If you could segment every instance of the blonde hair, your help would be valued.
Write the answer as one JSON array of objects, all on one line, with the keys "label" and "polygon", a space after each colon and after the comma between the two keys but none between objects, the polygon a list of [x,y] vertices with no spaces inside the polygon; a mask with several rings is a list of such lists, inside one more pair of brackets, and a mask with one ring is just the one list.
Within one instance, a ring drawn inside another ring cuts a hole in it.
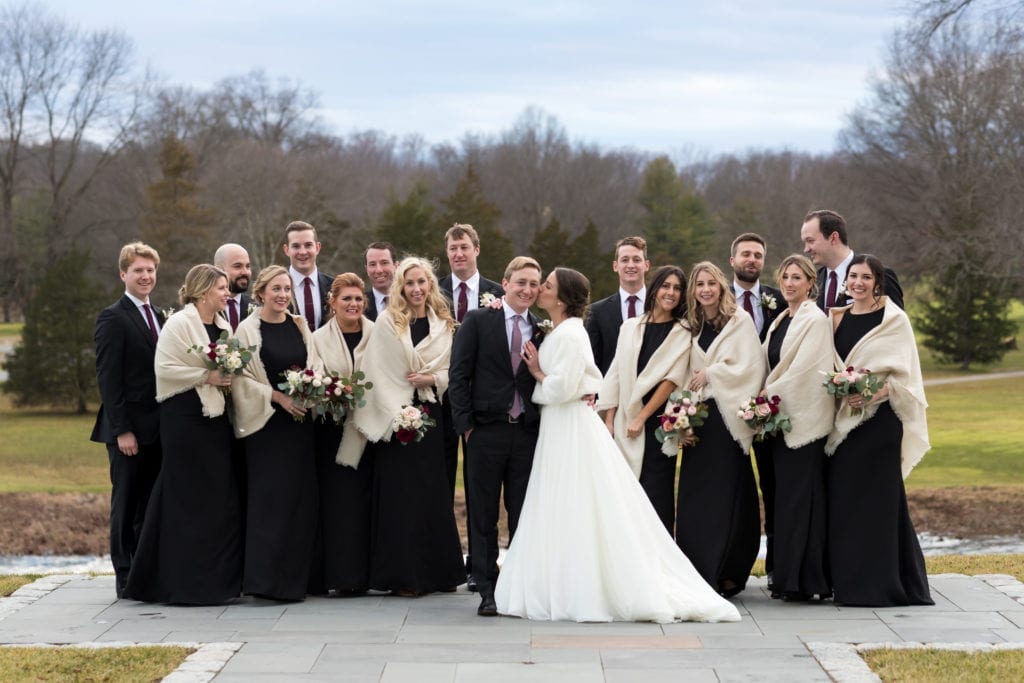
[{"label": "blonde hair", "polygon": [[776,282],[780,288],[782,285],[782,277],[786,270],[792,265],[796,265],[808,280],[812,284],[807,299],[816,299],[818,294],[817,275],[816,270],[811,261],[805,256],[801,254],[795,253],[786,257],[780,264],[776,272]]},{"label": "blonde hair", "polygon": [[[735,296],[730,285],[723,272],[718,266],[709,261],[703,261],[694,265],[689,276],[686,295],[687,303],[687,320],[694,334],[698,334],[701,327],[705,322],[710,323],[714,329],[720,331],[736,311],[736,303]],[[721,293],[718,308],[718,314],[712,319],[706,320],[703,306],[697,301],[696,290],[696,280],[703,271],[709,274],[719,283]]]},{"label": "blonde hair", "polygon": [[510,261],[504,272],[503,279],[508,281],[514,272],[527,268],[533,268],[537,270],[539,275],[543,274],[542,270],[538,262],[530,256],[517,256]]},{"label": "blonde hair", "polygon": [[121,249],[118,260],[119,272],[123,273],[127,271],[136,258],[144,258],[152,260],[157,268],[159,267],[160,259],[158,252],[152,247],[140,241],[137,241],[124,245]]},{"label": "blonde hair", "polygon": [[211,289],[216,285],[220,278],[228,279],[225,271],[210,264],[199,264],[192,267],[188,272],[182,285],[179,289],[179,304],[182,306],[199,301]]},{"label": "blonde hair", "polygon": [[421,268],[425,273],[430,283],[430,289],[425,302],[427,308],[433,310],[436,315],[447,323],[449,330],[455,330],[455,323],[450,311],[448,303],[440,291],[438,282],[434,269],[429,261],[421,257],[408,255],[403,257],[396,269],[396,274],[389,293],[388,310],[394,319],[397,331],[401,332],[408,328],[413,318],[412,312],[404,295],[404,283],[406,275],[412,268]]},{"label": "blonde hair", "polygon": [[[289,282],[291,282],[291,277],[287,269],[279,265],[271,265],[262,269],[257,276],[252,286],[252,296],[254,301],[258,304],[262,306],[264,302],[263,294],[271,280],[281,275],[285,275],[289,277]],[[291,297],[291,303],[294,307],[294,292]]]}]

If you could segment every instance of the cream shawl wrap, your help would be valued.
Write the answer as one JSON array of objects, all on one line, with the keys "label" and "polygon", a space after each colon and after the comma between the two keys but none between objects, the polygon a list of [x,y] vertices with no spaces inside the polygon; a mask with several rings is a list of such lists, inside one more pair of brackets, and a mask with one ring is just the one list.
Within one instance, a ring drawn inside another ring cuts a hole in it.
[{"label": "cream shawl wrap", "polygon": [[[325,369],[347,377],[357,370],[361,369],[361,363],[369,342],[374,323],[364,316],[361,321],[362,338],[350,356],[342,331],[334,318],[312,334],[313,345]],[[337,464],[357,468],[366,444],[366,439],[354,426],[354,414],[358,407],[346,416],[343,431],[343,435],[335,459]]]},{"label": "cream shawl wrap", "polygon": [[691,340],[690,373],[684,383],[684,388],[697,370],[705,369],[709,382],[702,392],[702,399],[714,399],[730,434],[745,452],[749,451],[755,433],[737,414],[738,408],[762,388],[767,367],[752,317],[742,309],[737,309],[705,353],[699,344],[699,334],[693,335]]},{"label": "cream shawl wrap", "polygon": [[[240,438],[247,437],[263,428],[275,410],[271,401],[272,393],[281,378],[269,379],[260,356],[262,346],[261,319],[258,313],[246,317],[239,325],[235,334],[245,346],[256,346],[252,360],[232,384],[232,412],[235,435]],[[306,367],[315,368],[321,367],[313,345],[311,335],[304,317],[288,314],[288,318],[299,328],[305,345],[307,354]]]},{"label": "cream shawl wrap", "polygon": [[[453,336],[446,322],[437,316],[432,309],[428,309],[429,333],[417,346],[413,348],[409,328],[399,333],[390,311],[386,310],[379,315],[374,328],[373,343],[369,344],[362,360],[362,370],[375,387],[366,394],[367,405],[355,413],[355,426],[370,442],[389,441],[393,432],[392,422],[402,407],[411,403],[416,395],[423,402],[438,402],[448,386],[448,373]],[[409,373],[433,374],[435,386],[417,390],[406,378]],[[432,417],[440,418],[439,411],[433,411]]]},{"label": "cream shawl wrap", "polygon": [[[157,402],[162,402],[173,396],[195,389],[200,400],[204,417],[214,418],[225,413],[225,396],[218,388],[205,382],[208,372],[205,353],[187,350],[194,345],[199,346],[205,351],[208,347],[210,340],[195,304],[189,303],[181,310],[168,318],[160,332],[154,358],[156,381]],[[214,321],[218,328],[230,332],[230,327],[222,316],[216,315]]]},{"label": "cream shawl wrap", "polygon": [[643,407],[642,398],[654,389],[665,379],[680,387],[687,374],[690,351],[690,331],[679,321],[673,325],[667,337],[654,353],[641,373],[636,373],[637,361],[642,347],[645,325],[649,319],[649,313],[641,317],[629,319],[621,325],[614,358],[604,378],[599,394],[597,409],[602,410],[617,406],[613,424],[615,440],[634,474],[639,478],[643,461],[645,441],[643,434],[634,439],[627,436],[627,426],[639,414]]},{"label": "cream shawl wrap", "polygon": [[[884,312],[882,322],[859,340],[845,359],[834,353],[835,369],[841,369],[850,366],[860,369],[867,369],[879,376],[887,383],[889,394],[887,398],[903,425],[901,452],[902,475],[905,479],[930,447],[926,417],[927,404],[916,343],[908,317],[904,311],[883,296]],[[853,429],[870,419],[877,411],[880,403],[869,405],[858,415],[854,415],[849,405],[842,401],[837,412],[834,425],[826,444],[826,452],[831,456]],[[850,306],[830,309],[830,315],[840,315],[848,311]]]},{"label": "cream shawl wrap", "polygon": [[[770,372],[765,382],[765,389],[769,396],[777,395],[782,399],[781,411],[789,416],[793,430],[784,433],[784,441],[789,448],[796,449],[828,435],[833,425],[835,409],[834,400],[822,388],[823,373],[833,370],[833,334],[829,319],[812,299],[802,303],[791,321],[781,347],[779,362]],[[789,315],[788,308],[778,316],[770,328],[763,346],[766,360],[770,340],[781,320]]]}]

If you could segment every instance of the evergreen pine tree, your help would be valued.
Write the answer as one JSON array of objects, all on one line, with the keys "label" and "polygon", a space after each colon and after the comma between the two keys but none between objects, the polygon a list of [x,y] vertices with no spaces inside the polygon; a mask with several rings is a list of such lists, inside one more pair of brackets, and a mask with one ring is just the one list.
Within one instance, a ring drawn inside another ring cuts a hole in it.
[{"label": "evergreen pine tree", "polygon": [[583,230],[571,243],[569,264],[587,276],[591,284],[591,300],[596,301],[607,296],[616,291],[618,283],[617,274],[613,271],[611,263],[615,260],[613,251],[601,251],[600,246],[600,238],[599,231],[594,221],[589,218]]},{"label": "evergreen pine tree", "polygon": [[165,292],[176,292],[189,268],[199,263],[209,263],[212,259],[214,214],[197,202],[199,188],[193,180],[196,170],[195,160],[185,144],[172,135],[164,139],[159,158],[162,177],[146,188],[147,203],[143,219],[143,240],[156,248],[161,255],[161,265],[159,273]]},{"label": "evergreen pine tree", "polygon": [[925,335],[924,346],[929,349],[942,361],[959,364],[961,369],[968,369],[971,364],[992,363],[1002,358],[1008,350],[1007,340],[1017,333],[1017,324],[1009,318],[1009,300],[998,279],[990,274],[966,267],[947,267],[933,280],[931,297],[914,320],[917,331]]},{"label": "evergreen pine tree", "polygon": [[675,165],[665,156],[653,160],[646,167],[638,201],[645,211],[639,224],[642,233],[648,243],[648,254],[653,266],[676,264],[686,269],[709,252],[714,240],[714,224],[704,201],[688,183],[678,176]]},{"label": "evergreen pine tree", "polygon": [[385,208],[379,220],[376,233],[380,239],[391,242],[399,251],[399,258],[406,254],[421,256],[433,261],[443,269],[443,264],[447,263],[443,244],[437,232],[434,208],[429,201],[429,191],[425,184],[417,182],[404,200],[393,198]]},{"label": "evergreen pine tree", "polygon": [[529,253],[539,260],[543,259],[542,267],[548,272],[557,266],[565,266],[572,267],[571,262],[573,255],[570,237],[567,231],[563,230],[558,219],[553,216],[544,228],[536,231],[529,247]]},{"label": "evergreen pine tree", "polygon": [[5,364],[10,377],[2,389],[12,395],[17,406],[73,406],[78,413],[86,412],[88,402],[97,400],[94,335],[96,316],[105,304],[106,292],[86,274],[89,258],[85,253],[72,249],[56,261],[47,271],[28,306],[21,341]]},{"label": "evergreen pine tree", "polygon": [[514,250],[511,240],[496,226],[502,213],[497,205],[490,201],[484,196],[480,180],[472,164],[468,164],[465,173],[450,196],[440,201],[444,211],[438,216],[442,234],[455,223],[471,224],[480,236],[481,250],[478,260],[478,269],[487,277],[500,281],[502,274],[514,255]]}]

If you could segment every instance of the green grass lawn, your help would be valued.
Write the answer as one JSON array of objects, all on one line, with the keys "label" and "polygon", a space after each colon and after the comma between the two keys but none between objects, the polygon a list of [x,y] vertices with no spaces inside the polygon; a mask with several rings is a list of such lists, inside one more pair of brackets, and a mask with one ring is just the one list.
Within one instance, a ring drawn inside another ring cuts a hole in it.
[{"label": "green grass lawn", "polygon": [[0,342],[15,342],[20,338],[24,324],[22,323],[0,323]]},{"label": "green grass lawn", "polygon": [[1014,407],[1022,397],[1021,378],[1006,378],[931,387],[925,390],[929,404],[928,421],[932,448],[907,480],[909,487],[938,487],[960,485],[1024,484],[1024,422]]}]

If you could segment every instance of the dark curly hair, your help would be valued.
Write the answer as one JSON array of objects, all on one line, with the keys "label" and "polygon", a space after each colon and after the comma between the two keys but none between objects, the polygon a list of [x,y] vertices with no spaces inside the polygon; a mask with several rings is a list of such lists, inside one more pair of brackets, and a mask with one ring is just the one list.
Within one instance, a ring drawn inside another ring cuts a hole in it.
[{"label": "dark curly hair", "polygon": [[556,267],[554,272],[558,289],[557,297],[566,307],[566,314],[571,317],[587,318],[590,296],[590,282],[581,272],[565,267]]}]

